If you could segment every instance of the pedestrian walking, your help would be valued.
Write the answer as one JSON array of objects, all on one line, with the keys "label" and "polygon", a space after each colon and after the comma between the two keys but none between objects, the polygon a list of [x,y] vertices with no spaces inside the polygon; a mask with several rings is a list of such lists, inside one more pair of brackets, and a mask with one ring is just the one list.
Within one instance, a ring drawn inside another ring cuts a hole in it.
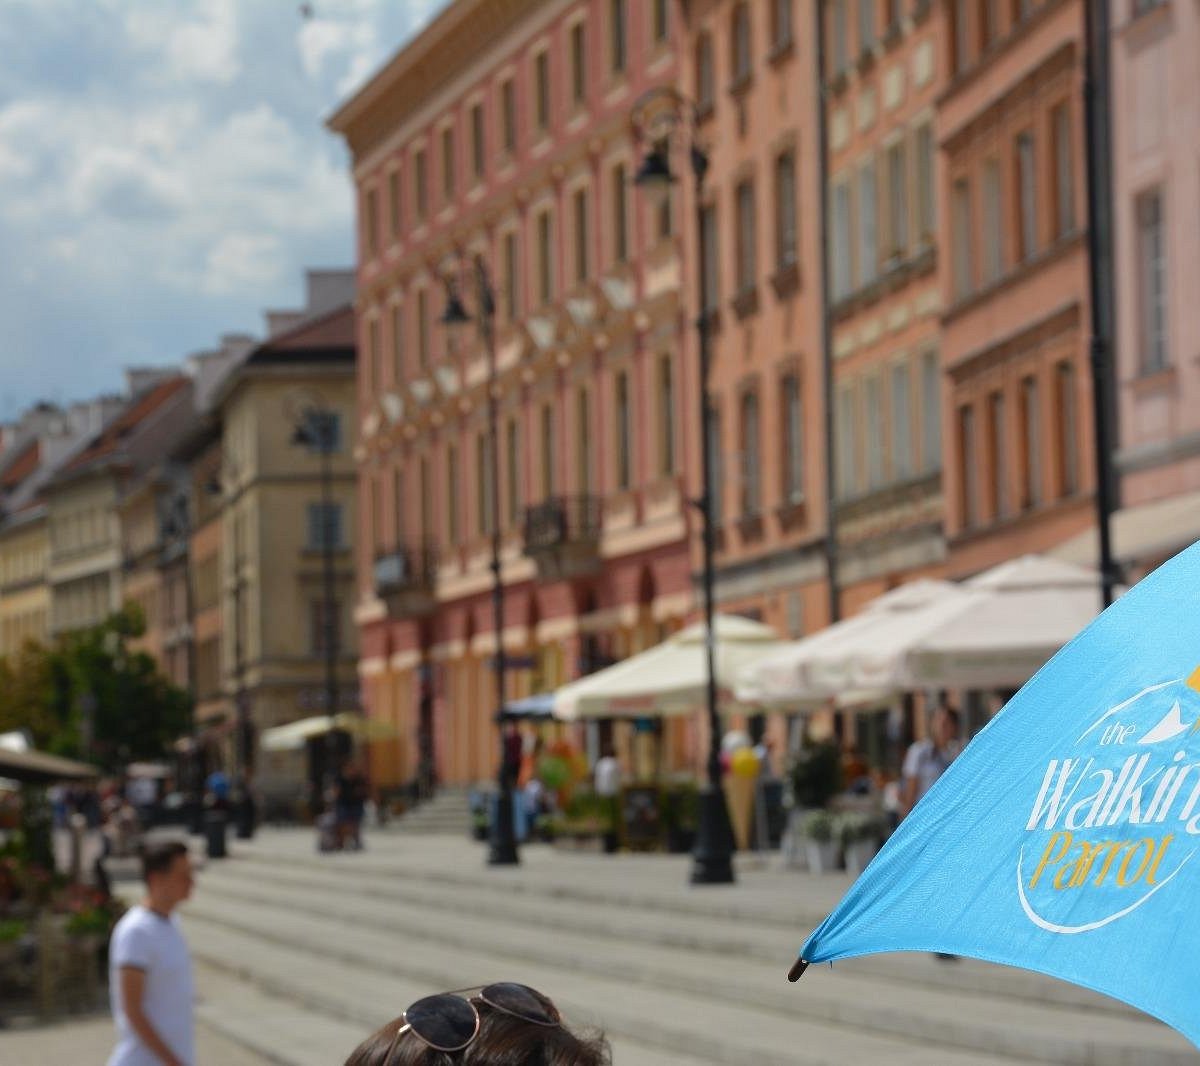
[{"label": "pedestrian walking", "polygon": [[903,787],[903,814],[909,813],[919,800],[924,796],[962,750],[959,734],[959,715],[956,709],[944,704],[934,712],[930,722],[930,736],[913,743],[907,751],[902,769]]},{"label": "pedestrian walking", "polygon": [[111,1008],[119,1040],[106,1066],[195,1066],[193,1019],[194,988],[190,955],[175,909],[192,894],[193,878],[188,847],[177,840],[148,845],[141,856],[145,889],[144,902],[131,908],[115,926],[109,948],[109,973]]},{"label": "pedestrian walking", "polygon": [[618,799],[621,787],[621,768],[611,744],[606,744],[594,768],[593,784],[594,790],[607,819],[607,826],[604,836],[604,847],[607,854],[616,852],[618,845],[619,807]]},{"label": "pedestrian walking", "polygon": [[506,982],[424,997],[364,1041],[346,1060],[345,1066],[443,1066],[452,1062],[467,1066],[536,1063],[540,1066],[610,1066],[610,1048],[602,1035],[578,1035],[567,1029],[555,1005],[539,992],[524,985]]}]

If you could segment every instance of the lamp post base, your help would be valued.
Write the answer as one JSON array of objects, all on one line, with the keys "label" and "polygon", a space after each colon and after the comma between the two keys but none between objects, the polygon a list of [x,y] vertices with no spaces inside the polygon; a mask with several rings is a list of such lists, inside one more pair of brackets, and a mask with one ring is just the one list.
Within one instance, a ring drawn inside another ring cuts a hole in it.
[{"label": "lamp post base", "polygon": [[723,792],[709,785],[699,793],[698,824],[696,842],[692,855],[693,862],[690,880],[692,884],[733,884],[735,880],[732,862],[733,844],[732,832]]},{"label": "lamp post base", "polygon": [[491,827],[490,842],[487,864],[491,866],[513,865],[520,864],[514,825],[514,807],[512,793],[507,789],[502,789],[498,795],[493,823]]}]

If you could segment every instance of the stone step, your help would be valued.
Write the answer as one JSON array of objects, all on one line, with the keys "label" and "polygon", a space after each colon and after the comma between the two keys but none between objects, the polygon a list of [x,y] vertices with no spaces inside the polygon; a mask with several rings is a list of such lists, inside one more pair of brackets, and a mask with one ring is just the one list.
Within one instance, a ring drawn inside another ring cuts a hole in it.
[{"label": "stone step", "polygon": [[[244,927],[230,921],[219,907],[205,913],[197,902],[190,905],[184,922],[195,955],[211,965],[222,966],[261,991],[325,1015],[362,1025],[365,1034],[431,988],[449,988],[500,978],[523,981],[550,993],[573,1024],[602,1026],[621,1047],[627,1042],[685,1061],[766,1066],[840,1066],[850,1063],[888,1062],[889,1066],[1011,1066],[1013,1059],[892,1040],[669,989],[636,986],[579,969],[569,970],[543,963],[497,957],[485,952],[356,930],[353,924],[302,920],[282,908],[268,907]],[[639,1061],[632,1057],[615,1059],[622,1063]]]},{"label": "stone step", "polygon": [[[441,869],[430,871],[413,862],[372,861],[376,856],[356,855],[346,857],[355,867],[354,879],[348,883],[345,869],[331,864],[328,856],[317,862],[271,860],[273,883],[318,891],[339,891],[366,899],[405,901],[435,910],[477,913],[482,908],[501,921],[533,925],[547,932],[578,932],[679,950],[701,950],[768,962],[782,975],[789,967],[806,929],[818,924],[823,914],[793,915],[772,922],[770,914],[730,919],[721,904],[689,900],[672,908],[653,908],[590,891],[572,892],[555,883],[525,885],[517,892],[507,883],[502,893]],[[1027,971],[965,960],[949,964],[925,955],[872,955],[838,964],[838,971],[950,990],[1003,996],[1021,1000],[1144,1018],[1136,1009],[1080,987]],[[234,867],[230,873],[257,882],[261,875]]]},{"label": "stone step", "polygon": [[[667,988],[786,1017],[800,1015],[815,1023],[842,1025],[908,1039],[986,1051],[999,1049],[1018,1059],[1059,1063],[1194,1062],[1194,1053],[1182,1038],[1157,1022],[1009,1001],[984,1000],[971,994],[890,985],[860,974],[816,973],[799,988],[784,983],[777,967],[715,951],[664,952],[641,943],[559,930],[549,938],[540,924],[501,920],[481,907],[448,911],[397,900],[356,898],[352,921],[346,918],[345,900],[334,901],[328,893],[274,884],[268,888],[223,883],[214,885],[201,914],[286,943],[286,928],[296,920],[310,919],[311,937],[350,964],[369,961],[371,946],[386,938],[458,951],[481,951],[497,957],[605,977],[650,989]],[[281,922],[274,916],[281,909],[289,916]]]}]

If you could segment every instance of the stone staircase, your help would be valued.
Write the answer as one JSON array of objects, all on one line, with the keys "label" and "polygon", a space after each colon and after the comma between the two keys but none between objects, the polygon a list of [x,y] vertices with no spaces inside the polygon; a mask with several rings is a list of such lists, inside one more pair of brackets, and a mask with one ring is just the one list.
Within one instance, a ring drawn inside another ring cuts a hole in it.
[{"label": "stone staircase", "polygon": [[438,835],[445,834],[465,837],[470,834],[471,820],[467,789],[442,788],[430,799],[391,821],[389,825],[407,834]]},{"label": "stone staircase", "polygon": [[[257,996],[253,1014],[209,1007],[204,1022],[254,1047],[278,1013],[281,1045],[257,1049],[285,1066],[312,1066],[329,1061],[328,1045],[364,1035],[429,991],[501,979],[523,980],[550,993],[573,1023],[601,1025],[613,1042],[615,1063],[636,1066],[701,1066],[718,1063],[926,1066],[1001,1066],[1014,1063],[1062,1063],[1080,1066],[1195,1066],[1197,1052],[1180,1035],[1116,1002],[1036,974],[964,960],[944,962],[922,954],[876,956],[812,970],[795,986],[784,979],[801,939],[845,889],[848,880],[746,868],[735,887],[692,888],[686,884],[687,861],[665,856],[597,856],[555,853],[543,846],[526,846],[519,868],[487,869],[483,849],[465,838],[369,834],[367,853],[317,856],[306,836],[268,833],[205,872],[184,916],[197,961],[223,974],[226,1000]],[[315,1029],[310,1041],[289,1020],[299,1017]]]}]

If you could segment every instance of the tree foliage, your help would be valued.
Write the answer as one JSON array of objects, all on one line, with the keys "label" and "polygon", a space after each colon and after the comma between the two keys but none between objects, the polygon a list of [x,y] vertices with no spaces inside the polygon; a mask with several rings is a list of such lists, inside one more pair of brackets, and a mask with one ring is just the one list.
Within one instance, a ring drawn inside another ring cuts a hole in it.
[{"label": "tree foliage", "polygon": [[64,636],[51,649],[30,642],[11,660],[0,660],[0,731],[22,728],[30,732],[37,747],[63,756],[85,759],[113,772],[130,761],[159,759],[167,753],[171,742],[188,728],[190,696],[160,673],[154,658],[130,645],[145,633],[145,621],[136,605],[128,604],[97,626]]}]

